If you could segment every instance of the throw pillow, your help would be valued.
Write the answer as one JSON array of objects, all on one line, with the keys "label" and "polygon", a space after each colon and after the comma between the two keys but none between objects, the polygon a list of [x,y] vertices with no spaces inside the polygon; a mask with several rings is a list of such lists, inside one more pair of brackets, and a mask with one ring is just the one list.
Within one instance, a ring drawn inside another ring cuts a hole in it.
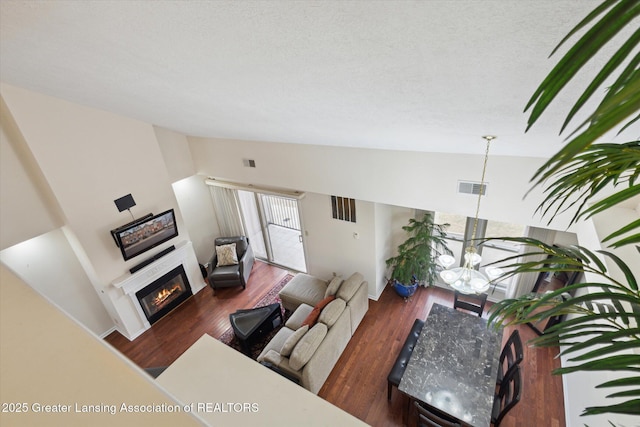
[{"label": "throw pillow", "polygon": [[308,325],[309,327],[313,327],[317,321],[319,317],[321,312],[325,306],[335,299],[335,296],[328,296],[317,304],[305,319],[301,325]]},{"label": "throw pillow", "polygon": [[325,293],[325,297],[327,297],[331,295],[336,295],[337,292],[339,288],[343,281],[341,277],[339,276],[335,276],[330,282],[327,288]]},{"label": "throw pillow", "polygon": [[232,243],[227,245],[216,246],[217,261],[217,266],[219,267],[233,265],[237,265],[238,263],[237,255],[236,250],[236,243]]},{"label": "throw pillow", "polygon": [[337,297],[342,299],[348,302],[355,294],[358,289],[364,280],[362,274],[356,272],[346,279],[340,287],[337,293]]},{"label": "throw pillow", "polygon": [[289,360],[289,367],[296,371],[302,369],[314,354],[324,339],[327,333],[327,326],[321,323],[318,323],[312,328],[302,337],[293,350]]},{"label": "throw pillow", "polygon": [[338,319],[347,306],[344,300],[338,298],[333,301],[324,308],[321,313],[319,317],[318,322],[325,324],[330,329]]},{"label": "throw pillow", "polygon": [[304,325],[297,330],[287,338],[282,347],[280,351],[280,355],[283,356],[288,357],[300,339],[306,334],[309,329],[309,325]]}]

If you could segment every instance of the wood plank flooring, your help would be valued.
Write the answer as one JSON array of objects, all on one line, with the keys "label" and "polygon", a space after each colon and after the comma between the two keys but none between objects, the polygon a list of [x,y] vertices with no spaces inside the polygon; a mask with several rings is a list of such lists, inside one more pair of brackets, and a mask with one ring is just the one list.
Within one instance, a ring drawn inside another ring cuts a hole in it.
[{"label": "wood plank flooring", "polygon": [[[391,402],[387,401],[387,375],[415,318],[425,319],[433,303],[453,306],[453,292],[438,288],[421,288],[407,303],[390,288],[386,288],[378,301],[371,301],[368,312],[318,395],[372,426],[401,426],[404,398],[394,387]],[[205,332],[217,338],[229,327],[228,314],[239,308],[252,307],[274,285],[287,275],[286,270],[257,261],[246,289],[234,288],[218,290],[214,297],[210,288],[203,289],[131,343],[116,331],[104,339],[142,368],[169,365]],[[551,370],[559,366],[558,348],[536,349],[525,346],[525,358],[523,364],[523,398],[503,421],[502,426],[540,426],[565,427],[561,377],[550,375]],[[518,329],[524,342],[536,336],[530,328],[522,325]],[[505,341],[512,330],[508,327],[504,334]]]}]

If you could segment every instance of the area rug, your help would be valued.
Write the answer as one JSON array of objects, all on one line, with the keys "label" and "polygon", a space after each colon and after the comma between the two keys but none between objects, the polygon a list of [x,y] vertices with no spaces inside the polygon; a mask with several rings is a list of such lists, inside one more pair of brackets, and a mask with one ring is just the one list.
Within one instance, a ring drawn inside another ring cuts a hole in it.
[{"label": "area rug", "polygon": [[[279,303],[280,304],[283,316],[283,323],[285,323],[291,313],[283,309],[278,293],[294,276],[288,273],[282,280],[272,287],[266,295],[257,303],[252,308],[260,307],[275,303]],[[220,336],[219,340],[240,352],[242,352],[240,343],[235,336],[231,326]],[[280,326],[273,331],[263,340],[254,343],[250,348],[251,355],[250,357],[255,360],[269,341],[278,331],[283,326]]]}]

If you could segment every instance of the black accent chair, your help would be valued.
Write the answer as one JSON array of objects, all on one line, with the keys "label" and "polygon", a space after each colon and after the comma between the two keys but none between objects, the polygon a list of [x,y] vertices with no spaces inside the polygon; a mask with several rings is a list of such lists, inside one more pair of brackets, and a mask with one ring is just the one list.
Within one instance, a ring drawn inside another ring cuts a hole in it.
[{"label": "black accent chair", "polygon": [[216,238],[214,242],[215,246],[220,246],[235,243],[238,264],[217,267],[218,262],[217,253],[215,249],[209,265],[208,272],[208,282],[215,294],[215,289],[227,287],[240,286],[245,289],[250,276],[255,259],[253,251],[249,243],[249,239],[244,236],[236,236],[232,237],[226,237]]},{"label": "black accent chair", "polygon": [[409,334],[406,339],[394,364],[388,376],[388,400],[391,400],[392,386],[398,387],[416,343],[424,325],[424,320],[416,319]]},{"label": "black accent chair", "polygon": [[500,364],[497,376],[497,385],[499,386],[509,370],[514,369],[515,366],[521,363],[524,357],[523,346],[518,330],[516,328],[512,333],[505,344],[500,356]]},{"label": "black accent chair", "polygon": [[414,405],[417,412],[417,427],[460,427],[461,423],[457,420],[439,411],[432,409],[426,407],[417,401],[414,401]]},{"label": "black accent chair", "polygon": [[487,299],[488,295],[485,293],[478,295],[463,294],[457,291],[456,290],[454,298],[454,309],[461,309],[465,310],[470,311],[476,314],[480,317],[482,316]]},{"label": "black accent chair", "polygon": [[494,403],[492,413],[491,421],[494,427],[498,427],[507,413],[520,401],[522,390],[521,370],[520,365],[514,365],[514,367],[508,371],[502,381],[494,398]]}]

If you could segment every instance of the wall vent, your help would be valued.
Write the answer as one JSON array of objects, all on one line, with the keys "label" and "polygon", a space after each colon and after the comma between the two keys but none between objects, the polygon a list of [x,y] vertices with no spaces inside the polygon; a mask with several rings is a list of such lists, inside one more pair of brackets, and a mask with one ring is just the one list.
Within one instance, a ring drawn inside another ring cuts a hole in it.
[{"label": "wall vent", "polygon": [[478,182],[462,181],[458,181],[458,192],[461,193],[466,194],[479,195],[482,190],[482,195],[487,196],[487,190],[488,184],[482,184]]},{"label": "wall vent", "polygon": [[356,223],[356,203],[355,199],[345,198],[346,197],[331,196],[332,210],[332,215],[334,219],[337,219]]},{"label": "wall vent", "polygon": [[243,164],[245,167],[249,167],[254,168],[256,167],[255,160],[251,159],[243,159]]}]

